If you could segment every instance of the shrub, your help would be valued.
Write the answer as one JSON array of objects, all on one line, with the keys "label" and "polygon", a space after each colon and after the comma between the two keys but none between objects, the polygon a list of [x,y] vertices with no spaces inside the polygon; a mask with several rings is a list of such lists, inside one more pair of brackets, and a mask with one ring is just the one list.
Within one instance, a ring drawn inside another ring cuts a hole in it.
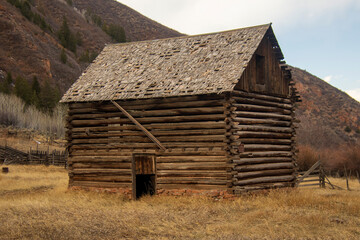
[{"label": "shrub", "polygon": [[299,152],[297,160],[298,168],[299,166],[299,171],[306,171],[317,162],[320,158],[320,153],[312,147],[308,145],[302,145],[300,146],[299,147]]},{"label": "shrub", "polygon": [[108,34],[114,41],[119,43],[124,42],[126,42],[126,38],[124,29],[119,25],[115,24],[111,24],[107,25],[105,23],[102,28],[104,32]]},{"label": "shrub", "polygon": [[61,51],[60,58],[61,62],[63,62],[65,64],[67,61],[67,56],[65,51],[63,47]]},{"label": "shrub", "polygon": [[350,133],[351,132],[351,128],[348,126],[346,126],[344,130],[345,132]]}]

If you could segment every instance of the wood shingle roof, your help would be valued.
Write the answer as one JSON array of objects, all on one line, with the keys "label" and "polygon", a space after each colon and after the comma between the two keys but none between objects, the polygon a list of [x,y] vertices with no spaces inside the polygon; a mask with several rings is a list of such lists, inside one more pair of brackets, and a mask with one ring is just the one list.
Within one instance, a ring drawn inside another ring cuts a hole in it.
[{"label": "wood shingle roof", "polygon": [[[209,34],[129,43],[107,45],[102,52],[65,94],[60,102],[75,102],[146,98],[219,93],[232,91],[267,32],[272,33],[271,24]],[[275,37],[274,48],[278,47]],[[278,57],[282,58],[281,49]]]}]

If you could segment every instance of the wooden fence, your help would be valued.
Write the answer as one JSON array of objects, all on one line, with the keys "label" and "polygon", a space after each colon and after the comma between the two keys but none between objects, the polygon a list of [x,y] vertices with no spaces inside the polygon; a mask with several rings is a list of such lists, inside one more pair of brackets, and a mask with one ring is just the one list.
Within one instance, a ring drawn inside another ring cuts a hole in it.
[{"label": "wooden fence", "polygon": [[31,148],[28,152],[24,152],[7,146],[0,146],[0,164],[38,164],[49,165],[62,166],[67,167],[67,161],[68,155],[66,151],[57,151],[55,150],[51,152],[49,150],[47,151],[31,150]]},{"label": "wooden fence", "polygon": [[321,163],[320,159],[308,170],[303,172],[299,172],[299,173],[297,181],[296,186],[301,187],[314,186],[325,187],[325,176]]}]

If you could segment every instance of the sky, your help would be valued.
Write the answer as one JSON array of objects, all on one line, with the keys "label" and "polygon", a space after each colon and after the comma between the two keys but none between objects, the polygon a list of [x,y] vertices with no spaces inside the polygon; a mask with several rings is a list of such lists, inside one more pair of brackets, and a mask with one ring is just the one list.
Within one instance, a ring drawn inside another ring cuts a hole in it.
[{"label": "sky", "polygon": [[360,102],[360,0],[117,0],[144,15],[166,26],[174,29],[182,33],[190,35],[222,31],[245,27],[271,23],[280,46],[288,64],[305,70],[323,79],[332,85],[347,93]]}]

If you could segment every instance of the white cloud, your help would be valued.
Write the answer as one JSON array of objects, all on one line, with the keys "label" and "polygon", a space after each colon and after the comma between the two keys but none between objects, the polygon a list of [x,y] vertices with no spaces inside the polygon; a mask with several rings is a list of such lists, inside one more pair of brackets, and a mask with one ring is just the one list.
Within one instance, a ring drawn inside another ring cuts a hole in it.
[{"label": "white cloud", "polygon": [[324,81],[329,83],[332,79],[333,77],[334,76],[330,75],[323,78]]},{"label": "white cloud", "polygon": [[311,26],[332,23],[338,16],[346,16],[346,11],[353,8],[360,8],[360,0],[304,0],[300,1],[296,0],[222,0],[223,1],[215,0],[117,0],[123,3],[145,15],[167,26],[188,34],[196,34],[231,29],[273,22],[276,28],[283,29],[296,27],[298,25],[307,25]]},{"label": "white cloud", "polygon": [[346,91],[346,93],[352,97],[353,98],[360,102],[360,88],[356,88],[358,89],[354,89]]}]

